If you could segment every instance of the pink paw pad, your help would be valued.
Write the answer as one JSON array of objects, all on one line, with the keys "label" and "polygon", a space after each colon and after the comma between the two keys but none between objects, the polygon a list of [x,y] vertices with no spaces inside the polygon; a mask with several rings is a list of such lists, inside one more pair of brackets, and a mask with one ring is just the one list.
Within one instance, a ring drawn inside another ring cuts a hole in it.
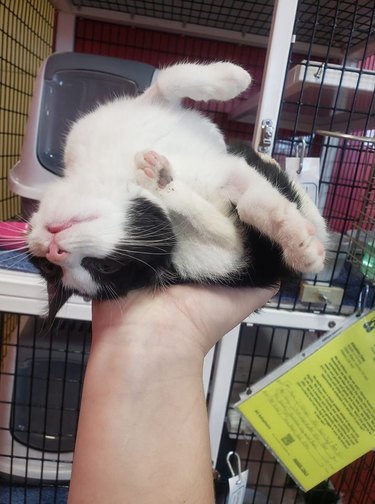
[{"label": "pink paw pad", "polygon": [[143,153],[141,157],[141,162],[137,168],[142,169],[146,176],[152,179],[156,179],[158,176],[158,167],[161,163],[161,157],[156,152],[152,151],[148,151]]},{"label": "pink paw pad", "polygon": [[136,155],[136,160],[137,168],[143,172],[148,178],[154,181],[157,185],[159,189],[165,188],[173,179],[171,172],[170,164],[166,157],[154,151],[150,150]]}]

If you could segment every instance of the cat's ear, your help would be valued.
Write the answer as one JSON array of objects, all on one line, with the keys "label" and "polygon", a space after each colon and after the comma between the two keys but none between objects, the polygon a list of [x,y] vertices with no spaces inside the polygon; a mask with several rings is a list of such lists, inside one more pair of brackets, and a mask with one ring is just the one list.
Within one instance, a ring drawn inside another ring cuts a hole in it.
[{"label": "cat's ear", "polygon": [[52,325],[59,310],[71,296],[73,293],[73,291],[64,287],[60,281],[56,282],[47,282],[48,304],[48,314],[45,320],[46,327],[50,328]]}]

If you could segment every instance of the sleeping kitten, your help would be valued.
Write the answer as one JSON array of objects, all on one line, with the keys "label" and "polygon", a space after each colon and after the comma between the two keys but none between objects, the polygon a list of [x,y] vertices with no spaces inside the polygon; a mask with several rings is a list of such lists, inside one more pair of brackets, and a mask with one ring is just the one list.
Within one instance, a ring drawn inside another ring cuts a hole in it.
[{"label": "sleeping kitten", "polygon": [[235,286],[270,286],[294,272],[318,272],[324,267],[325,222],[306,194],[280,170],[276,162],[244,146],[227,147],[217,126],[199,112],[181,107],[180,100],[185,97],[197,100],[230,100],[249,87],[251,79],[245,69],[230,63],[213,63],[208,65],[180,64],[161,70],[156,81],[139,97],[124,97],[103,105],[80,119],[74,124],[66,140],[64,177],[49,186],[42,199],[38,211],[31,217],[28,243],[33,262],[47,281],[49,297],[49,316],[52,320],[64,302],[75,292],[97,300],[126,295],[129,290],[142,287],[156,287],[185,282],[217,283]]}]

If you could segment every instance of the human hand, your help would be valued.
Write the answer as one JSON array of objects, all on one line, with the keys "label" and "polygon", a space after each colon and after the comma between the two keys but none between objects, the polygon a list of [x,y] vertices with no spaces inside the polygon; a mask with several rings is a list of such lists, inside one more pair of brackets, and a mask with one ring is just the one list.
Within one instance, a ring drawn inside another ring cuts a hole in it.
[{"label": "human hand", "polygon": [[137,341],[146,343],[148,348],[167,344],[170,348],[175,342],[175,347],[185,352],[187,348],[195,347],[201,351],[203,355],[223,336],[251,313],[260,308],[275,294],[276,289],[242,288],[234,288],[218,286],[186,285],[177,285],[155,292],[144,289],[130,292],[127,297],[116,301],[94,302],[93,307],[93,337],[105,340],[107,344],[123,342]]}]

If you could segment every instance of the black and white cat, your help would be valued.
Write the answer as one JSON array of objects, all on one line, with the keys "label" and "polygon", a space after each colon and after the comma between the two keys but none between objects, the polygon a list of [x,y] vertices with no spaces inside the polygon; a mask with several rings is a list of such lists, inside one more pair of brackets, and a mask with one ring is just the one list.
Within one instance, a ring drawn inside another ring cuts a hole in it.
[{"label": "black and white cat", "polygon": [[31,218],[28,244],[33,262],[47,281],[50,303],[50,317],[54,317],[61,306],[73,292],[90,298],[105,299],[125,295],[129,290],[142,287],[156,287],[185,282],[217,283],[235,286],[269,286],[293,272],[319,272],[324,264],[325,222],[305,192],[292,182],[271,158],[257,155],[250,147],[240,146],[228,148],[218,127],[199,112],[181,106],[181,98],[188,97],[194,100],[230,100],[249,87],[251,78],[245,70],[231,63],[219,62],[208,64],[180,64],[161,70],[156,81],[139,97],[123,97],[99,107],[78,120],[72,127],[66,141],[64,177],[52,184],[44,194],[38,210]]}]

